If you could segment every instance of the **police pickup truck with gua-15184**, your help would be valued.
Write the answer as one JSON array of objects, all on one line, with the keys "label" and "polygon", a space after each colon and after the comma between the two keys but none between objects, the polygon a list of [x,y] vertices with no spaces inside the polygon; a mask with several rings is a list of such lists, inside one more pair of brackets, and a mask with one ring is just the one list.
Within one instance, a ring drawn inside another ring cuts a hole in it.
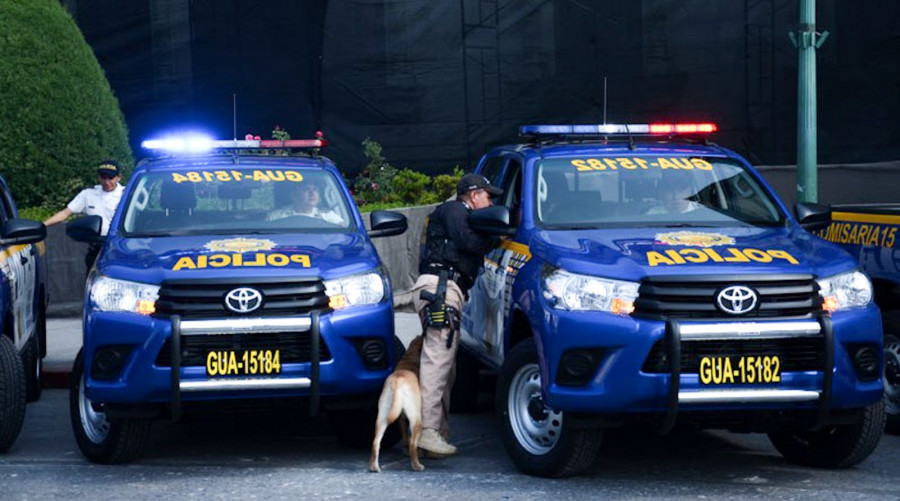
[{"label": "police pickup truck with gua-15184", "polygon": [[539,476],[566,476],[585,471],[597,455],[603,430],[632,423],[666,434],[677,425],[767,433],[775,448],[790,462],[825,467],[849,467],[867,458],[876,447],[885,423],[881,376],[882,328],[870,281],[847,252],[809,232],[829,223],[828,209],[799,203],[794,216],[744,158],[705,139],[716,127],[714,123],[521,127],[522,143],[491,149],[480,161],[476,170],[505,191],[499,205],[473,212],[469,223],[483,231],[507,236],[499,247],[486,256],[464,308],[454,402],[467,406],[459,397],[475,394],[480,365],[498,371],[495,403],[505,447],[520,471]]},{"label": "police pickup truck with gua-15184", "polygon": [[[212,141],[204,138],[171,137],[143,142],[144,148],[178,153],[141,162],[133,172],[85,289],[84,344],[74,363],[70,396],[71,421],[80,450],[92,462],[119,463],[135,459],[147,445],[151,421],[156,418],[179,418],[183,412],[213,408],[220,402],[263,398],[276,402],[297,402],[314,415],[323,407],[341,443],[364,447],[371,443],[378,393],[404,347],[395,336],[390,279],[369,238],[403,233],[408,225],[403,215],[387,211],[373,211],[368,232],[339,171],[330,160],[317,154],[325,139]],[[68,236],[83,241],[99,241],[99,219],[86,217],[68,224]],[[257,155],[240,153],[277,148],[310,148],[308,156]]]}]

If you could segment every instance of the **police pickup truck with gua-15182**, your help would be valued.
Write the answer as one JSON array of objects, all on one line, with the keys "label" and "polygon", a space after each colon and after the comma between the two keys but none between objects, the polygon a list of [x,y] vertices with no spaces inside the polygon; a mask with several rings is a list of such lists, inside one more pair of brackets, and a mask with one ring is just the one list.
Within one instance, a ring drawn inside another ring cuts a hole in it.
[{"label": "police pickup truck with gua-15182", "polygon": [[775,447],[789,462],[825,467],[847,467],[866,459],[876,447],[885,423],[881,376],[882,333],[880,312],[872,301],[872,284],[847,252],[809,232],[829,223],[828,209],[799,203],[794,216],[755,170],[741,156],[707,141],[714,123],[521,127],[522,143],[491,149],[480,161],[476,170],[505,191],[499,205],[473,212],[469,223],[481,230],[508,237],[486,257],[464,308],[454,401],[475,393],[480,365],[499,371],[495,400],[504,445],[517,467],[528,474],[553,477],[576,474],[587,469],[597,455],[603,430],[631,423],[665,433],[680,425],[766,433]]},{"label": "police pickup truck with gua-15182", "polygon": [[[70,397],[71,421],[80,450],[92,462],[119,463],[135,459],[146,446],[152,419],[178,417],[199,408],[217,410],[216,403],[263,399],[283,403],[296,401],[314,415],[323,407],[341,443],[365,447],[371,443],[378,393],[404,347],[395,336],[390,281],[370,238],[404,233],[406,217],[390,211],[373,211],[368,232],[339,171],[329,159],[318,155],[324,139],[276,141],[257,140],[217,141],[201,138],[172,137],[143,142],[145,148],[179,153],[139,163],[130,179],[97,260],[87,279],[84,313],[84,344],[74,364]],[[87,217],[68,224],[68,236],[83,241],[99,241],[99,219]],[[312,148],[307,156],[253,155],[242,151],[291,147]]]}]

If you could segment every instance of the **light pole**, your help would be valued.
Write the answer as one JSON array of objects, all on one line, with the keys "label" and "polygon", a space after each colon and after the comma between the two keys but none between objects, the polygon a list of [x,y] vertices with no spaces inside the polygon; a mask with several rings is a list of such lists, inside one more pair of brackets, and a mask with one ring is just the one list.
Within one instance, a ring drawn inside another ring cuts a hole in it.
[{"label": "light pole", "polygon": [[800,0],[800,22],[797,34],[789,33],[789,37],[798,51],[798,121],[797,164],[797,193],[799,202],[817,202],[817,100],[816,65],[816,49],[820,48],[828,36],[827,30],[820,34],[816,32],[815,17],[815,0]]}]

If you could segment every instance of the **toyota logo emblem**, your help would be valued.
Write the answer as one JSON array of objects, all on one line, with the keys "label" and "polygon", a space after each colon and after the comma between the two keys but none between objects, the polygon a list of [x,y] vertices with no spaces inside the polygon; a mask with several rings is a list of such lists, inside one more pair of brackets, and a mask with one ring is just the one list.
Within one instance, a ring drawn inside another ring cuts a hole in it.
[{"label": "toyota logo emblem", "polygon": [[262,296],[260,292],[252,288],[244,287],[231,290],[226,294],[224,303],[228,309],[236,313],[249,313],[259,308],[262,302]]},{"label": "toyota logo emblem", "polygon": [[751,311],[756,307],[758,298],[757,293],[750,288],[745,286],[736,285],[724,288],[718,293],[716,301],[719,308],[724,312],[735,315],[743,314]]}]

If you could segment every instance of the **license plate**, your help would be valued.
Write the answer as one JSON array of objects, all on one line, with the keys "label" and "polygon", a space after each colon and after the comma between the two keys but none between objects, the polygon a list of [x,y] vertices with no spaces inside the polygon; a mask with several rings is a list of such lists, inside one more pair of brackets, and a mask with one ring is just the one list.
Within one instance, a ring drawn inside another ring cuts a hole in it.
[{"label": "license plate", "polygon": [[742,384],[764,384],[781,382],[780,373],[781,359],[777,356],[741,356],[729,357],[701,357],[700,362],[699,374],[701,383],[707,385]]},{"label": "license plate", "polygon": [[209,376],[236,376],[259,375],[272,375],[281,373],[280,350],[229,350],[209,351],[206,360],[206,371]]}]

